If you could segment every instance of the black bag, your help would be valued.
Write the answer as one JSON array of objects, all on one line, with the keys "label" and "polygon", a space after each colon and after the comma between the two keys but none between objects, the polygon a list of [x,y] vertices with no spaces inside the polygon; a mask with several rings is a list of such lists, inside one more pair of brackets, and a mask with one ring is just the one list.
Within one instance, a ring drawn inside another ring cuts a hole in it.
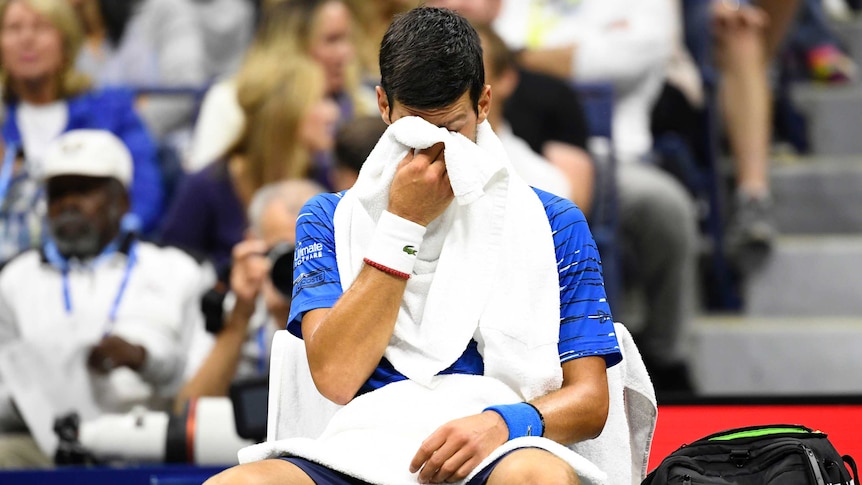
[{"label": "black bag", "polygon": [[[682,446],[665,458],[643,481],[642,485],[806,485],[860,485],[854,460],[848,455],[841,456],[824,433],[798,425],[783,425],[779,424],[731,429],[707,436],[687,445]],[[852,478],[845,465],[845,461],[853,471]]]}]

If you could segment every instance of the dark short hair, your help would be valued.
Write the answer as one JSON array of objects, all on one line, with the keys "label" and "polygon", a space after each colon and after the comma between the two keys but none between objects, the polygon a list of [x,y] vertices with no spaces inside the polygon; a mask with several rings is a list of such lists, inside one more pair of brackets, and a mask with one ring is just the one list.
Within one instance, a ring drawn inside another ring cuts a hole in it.
[{"label": "dark short hair", "polygon": [[337,166],[348,168],[358,173],[373,149],[386,130],[388,125],[383,121],[379,115],[369,115],[355,118],[349,121],[338,130],[335,139],[335,162]]},{"label": "dark short hair", "polygon": [[381,76],[381,86],[385,92],[391,109],[395,100],[414,109],[429,110],[447,107],[468,91],[474,110],[478,113],[478,101],[485,83],[481,43],[475,30],[466,19],[448,9],[425,7],[418,7],[395,18],[384,35],[381,45],[379,57]]}]

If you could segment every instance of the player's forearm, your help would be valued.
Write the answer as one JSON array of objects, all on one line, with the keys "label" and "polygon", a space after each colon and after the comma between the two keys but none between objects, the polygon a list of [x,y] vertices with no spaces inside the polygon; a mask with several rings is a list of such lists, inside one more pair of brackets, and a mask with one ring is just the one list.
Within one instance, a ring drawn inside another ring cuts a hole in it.
[{"label": "player's forearm", "polygon": [[406,280],[366,265],[362,269],[353,284],[330,310],[309,312],[303,319],[303,331],[312,375],[319,391],[330,400],[343,405],[350,401],[379,363],[392,335],[406,284]]},{"label": "player's forearm", "polygon": [[564,382],[562,388],[530,402],[541,412],[545,422],[544,436],[565,445],[597,437],[603,429],[608,416],[609,400],[605,362],[602,357],[584,357],[564,364]]}]

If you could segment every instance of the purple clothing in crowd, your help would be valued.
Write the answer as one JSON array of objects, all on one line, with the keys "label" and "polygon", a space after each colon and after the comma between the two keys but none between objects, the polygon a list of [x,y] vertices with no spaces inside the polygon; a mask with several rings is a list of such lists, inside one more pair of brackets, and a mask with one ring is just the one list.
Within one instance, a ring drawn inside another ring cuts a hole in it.
[{"label": "purple clothing in crowd", "polygon": [[221,279],[230,265],[232,247],[243,239],[247,223],[244,206],[238,196],[228,173],[226,161],[222,159],[211,163],[201,170],[186,177],[176,194],[162,226],[161,235],[161,242],[179,247],[197,256],[205,258],[214,264]]}]

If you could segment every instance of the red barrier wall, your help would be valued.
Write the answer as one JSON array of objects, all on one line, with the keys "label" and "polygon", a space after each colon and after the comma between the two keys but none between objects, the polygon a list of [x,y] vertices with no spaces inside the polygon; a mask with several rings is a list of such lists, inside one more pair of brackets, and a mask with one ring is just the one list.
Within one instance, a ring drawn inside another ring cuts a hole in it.
[{"label": "red barrier wall", "polygon": [[841,454],[850,454],[858,462],[862,462],[862,403],[838,404],[823,403],[801,404],[698,404],[660,405],[657,424],[649,461],[649,470],[653,470],[661,460],[680,446],[710,434],[730,428],[767,424],[799,424],[827,433],[830,440]]}]

